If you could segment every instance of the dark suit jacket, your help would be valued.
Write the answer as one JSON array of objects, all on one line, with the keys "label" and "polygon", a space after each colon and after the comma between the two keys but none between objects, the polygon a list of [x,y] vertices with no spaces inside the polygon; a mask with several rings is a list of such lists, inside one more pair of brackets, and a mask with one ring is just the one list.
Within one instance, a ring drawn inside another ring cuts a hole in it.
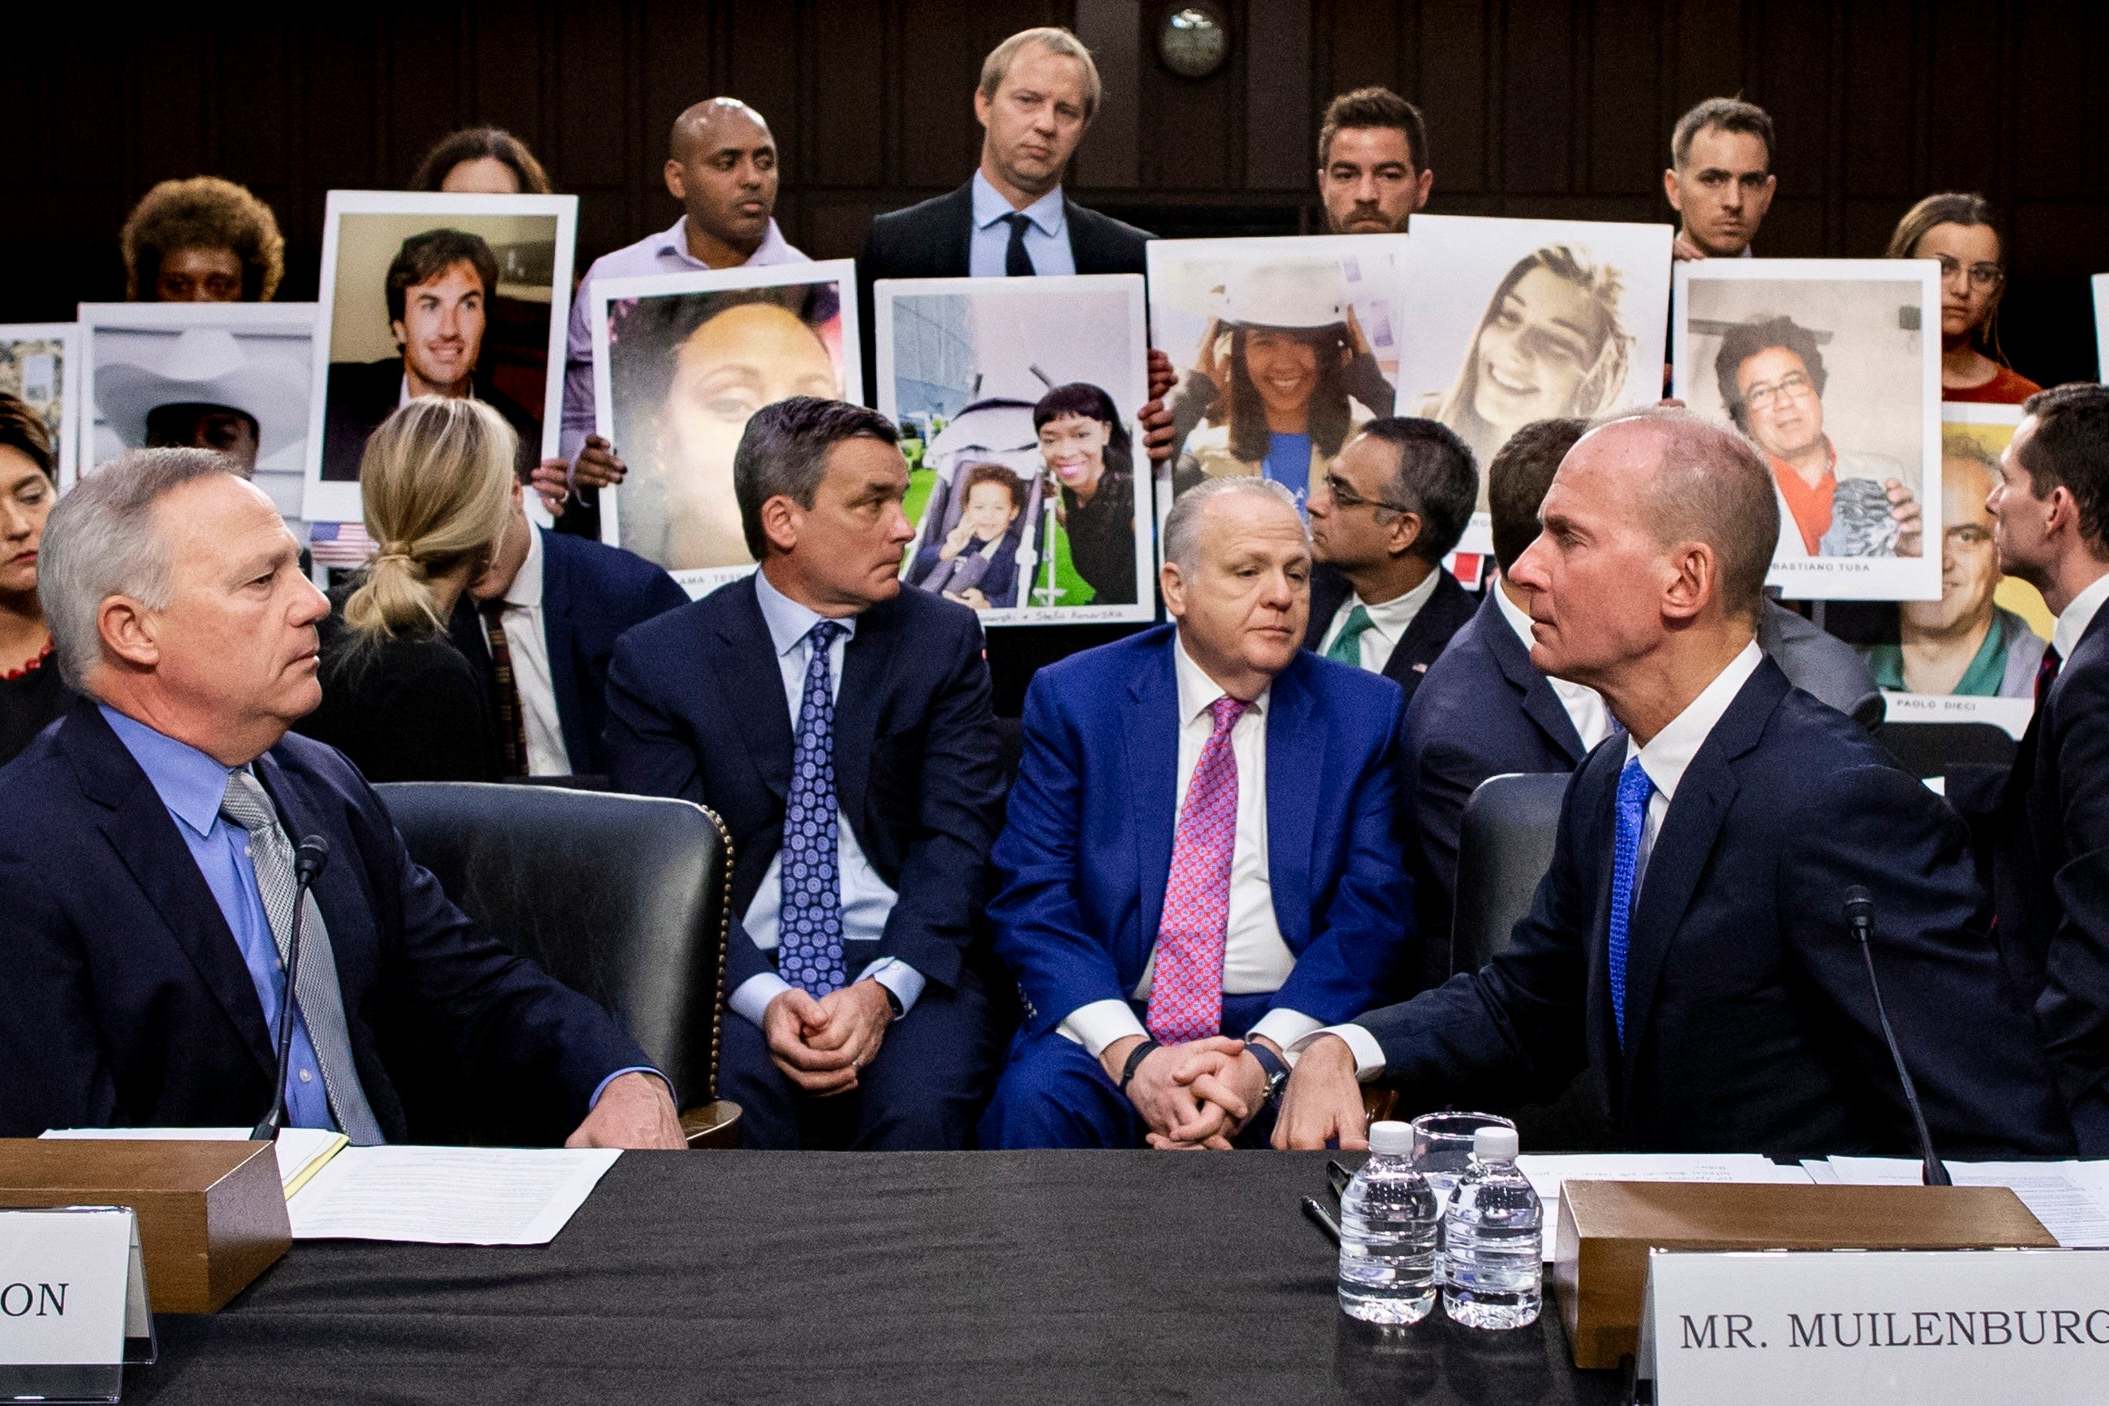
[{"label": "dark suit jacket", "polygon": [[[541,538],[543,582],[543,631],[557,713],[573,773],[604,776],[609,768],[604,740],[607,676],[617,639],[631,627],[688,603],[688,596],[661,567],[622,549],[537,528]],[[496,686],[486,634],[474,601],[462,594],[448,626],[455,645],[470,662],[488,693]]]},{"label": "dark suit jacket", "polygon": [[1424,985],[1447,978],[1461,825],[1465,807],[1477,785],[1493,776],[1512,773],[1571,772],[1585,754],[1581,737],[1547,677],[1531,664],[1528,652],[1502,615],[1493,594],[1497,584],[1427,672],[1406,714],[1404,752],[1413,834],[1406,855],[1413,882],[1425,956],[1442,959],[1424,964]]},{"label": "dark suit jacket", "polygon": [[[1166,625],[1043,669],[1028,692],[1023,723],[1024,754],[994,858],[1000,891],[989,907],[998,952],[1019,979],[1029,1029],[1042,1033],[1093,1000],[1129,998],[1158,940],[1177,820],[1179,713],[1172,626]],[[1325,1022],[1338,1022],[1384,996],[1413,953],[1408,883],[1400,869],[1395,773],[1402,700],[1393,683],[1300,651],[1272,684],[1266,721],[1267,834],[1273,910],[1282,938],[1298,960],[1275,1002]]]},{"label": "dark suit jacket", "polygon": [[[940,986],[956,988],[985,890],[986,859],[1002,809],[1003,784],[978,618],[965,607],[912,588],[862,613],[844,651],[834,722],[834,767],[839,805],[870,865],[899,897],[873,950],[848,954],[852,972],[871,959],[892,955]],[[776,653],[749,577],[633,629],[619,640],[609,674],[607,739],[613,782],[618,790],[690,799],[713,809],[731,830],[735,857],[728,993],[770,965],[738,924],[780,848],[795,735]]]},{"label": "dark suit jacket", "polygon": [[[1447,571],[1438,566],[1435,591],[1414,618],[1380,671],[1400,685],[1409,704],[1430,668],[1460,628],[1473,618],[1477,602]],[[1340,572],[1321,566],[1312,574],[1311,605],[1305,648],[1317,652],[1340,605],[1351,595],[1352,587]]]},{"label": "dark suit jacket", "polygon": [[[399,407],[405,366],[400,355],[366,363],[331,363],[328,370],[322,477],[331,481],[356,482],[365,445],[370,434]],[[498,411],[520,438],[516,463],[523,475],[540,461],[541,429],[539,420],[502,393],[478,379],[474,395]]]},{"label": "dark suit jacket", "polygon": [[323,703],[295,724],[296,731],[340,752],[370,781],[497,781],[503,778],[503,754],[489,700],[470,663],[450,641],[436,632],[404,634],[356,650],[340,613],[334,613],[321,624]]},{"label": "dark suit jacket", "polygon": [[[0,1003],[0,1136],[33,1136],[50,1126],[250,1125],[268,1106],[274,1058],[259,999],[234,937],[158,793],[93,703],[85,700],[0,775],[0,890],[7,898],[8,998]],[[380,800],[341,755],[291,734],[254,763],[291,836],[322,835],[334,856],[313,890],[328,927],[359,1077],[386,1138],[447,1142],[468,1121],[517,1142],[557,1144],[585,1117],[592,1093],[611,1072],[651,1063],[608,1014],[476,928],[410,857]],[[435,1041],[478,1091],[480,1110],[436,1109],[421,1094],[444,1075],[423,1058]],[[418,1118],[418,1107],[462,1118]]]},{"label": "dark suit jacket", "polygon": [[1993,885],[2003,949],[2011,968],[2033,998],[2052,1064],[2073,1114],[2082,1156],[2109,1156],[2109,610],[2097,613],[2032,719],[2016,757],[1994,832]]},{"label": "dark suit jacket", "polygon": [[1743,687],[1685,772],[1647,863],[1630,930],[1624,1049],[1615,1035],[1606,958],[1616,786],[1628,743],[1616,737],[1591,752],[1567,789],[1555,861],[1506,952],[1481,969],[1361,1021],[1383,1045],[1387,1076],[1428,1097],[1520,1103],[1561,1088],[1587,1064],[1602,1072],[1622,1144],[1637,1149],[1762,1152],[1794,1158],[1842,1153],[1912,1154],[1915,1145],[1856,946],[1840,915],[1846,888],[1864,884],[1875,896],[1875,958],[1899,1043],[1912,1067],[1936,1147],[1946,1155],[2071,1154],[2071,1133],[2027,1014],[1990,941],[1960,819],[1917,781],[1891,765],[1859,727],[1796,690],[1768,660]]}]

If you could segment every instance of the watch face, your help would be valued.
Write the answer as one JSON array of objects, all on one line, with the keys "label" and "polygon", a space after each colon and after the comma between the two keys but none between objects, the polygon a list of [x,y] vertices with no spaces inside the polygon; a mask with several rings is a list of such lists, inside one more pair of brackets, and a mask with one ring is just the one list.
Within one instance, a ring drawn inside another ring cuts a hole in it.
[{"label": "watch face", "polygon": [[1174,72],[1184,77],[1197,79],[1210,75],[1221,66],[1229,51],[1228,29],[1220,14],[1211,5],[1182,6],[1168,14],[1160,26],[1158,44],[1161,60]]}]

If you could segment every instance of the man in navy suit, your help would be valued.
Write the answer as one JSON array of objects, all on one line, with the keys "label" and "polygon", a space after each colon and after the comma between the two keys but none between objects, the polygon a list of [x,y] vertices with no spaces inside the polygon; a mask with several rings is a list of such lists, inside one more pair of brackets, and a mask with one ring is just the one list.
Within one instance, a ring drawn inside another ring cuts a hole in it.
[{"label": "man in navy suit", "polygon": [[989,1000],[969,949],[1004,790],[978,619],[968,607],[899,585],[899,561],[914,533],[902,510],[908,472],[890,421],[859,406],[798,396],[764,408],[748,423],[734,461],[734,487],[758,573],[627,633],[610,669],[608,739],[613,781],[620,790],[687,798],[712,808],[731,830],[735,860],[728,1005],[720,1063],[719,1092],[743,1107],[743,1141],[762,1147],[957,1148],[968,1142],[993,1063]]},{"label": "man in navy suit", "polygon": [[2082,1157],[2109,1156],[2109,632],[2102,607],[2109,598],[2109,388],[2082,382],[2032,396],[2000,465],[2000,481],[1988,499],[2002,571],[2037,585],[2058,622],[2038,676],[2037,706],[2010,775],[1995,832],[1993,880],[2001,941],[2016,975],[2036,1002],[2036,1014],[2073,1117]]},{"label": "man in navy suit", "polygon": [[1534,661],[1543,671],[1593,685],[1627,731],[1594,749],[1567,788],[1554,863],[1503,955],[1407,1002],[1307,1038],[1275,1132],[1282,1147],[1359,1144],[1365,1135],[1358,1076],[1402,1085],[1410,1105],[1514,1106],[1556,1093],[1587,1065],[1599,1072],[1624,1144],[1639,1149],[1760,1152],[1793,1157],[1914,1151],[1915,1140],[1842,904],[1856,885],[1873,894],[1873,950],[1899,1043],[1912,1064],[1936,1147],[1956,1156],[2069,1153],[2073,1141],[2025,1009],[1995,953],[1960,819],[1843,716],[1792,688],[1753,638],[1779,518],[1766,465],[1740,436],[1677,413],[1653,411],[1620,418],[1589,433],[1564,460],[1542,507],[1542,533],[1514,565],[1514,578],[1530,595]]},{"label": "man in navy suit", "polygon": [[[605,775],[608,767],[604,738],[606,677],[617,639],[631,627],[687,603],[687,595],[662,568],[629,552],[585,538],[553,533],[529,523],[517,487],[513,514],[493,556],[491,567],[459,598],[449,625],[451,638],[484,679],[513,775]],[[502,647],[508,661],[502,678],[495,665],[494,645]]]},{"label": "man in navy suit", "polygon": [[1381,673],[1399,683],[1409,704],[1431,665],[1474,612],[1473,599],[1442,565],[1462,536],[1478,496],[1478,475],[1469,449],[1450,429],[1432,420],[1400,417],[1372,420],[1347,441],[1322,480],[1312,486],[1308,507],[1315,560],[1306,646],[1333,660]]},{"label": "man in navy suit", "polygon": [[1026,698],[1023,762],[994,856],[999,888],[990,910],[998,952],[1017,976],[1027,1016],[981,1130],[987,1146],[1229,1146],[1234,1135],[1263,1133],[1290,1042],[1382,997],[1412,947],[1407,886],[1400,869],[1394,770],[1402,698],[1391,680],[1301,651],[1308,609],[1309,540],[1288,491],[1259,477],[1219,477],[1181,497],[1167,520],[1161,586],[1174,623],[1044,669]]},{"label": "man in navy suit", "polygon": [[[642,1147],[683,1145],[667,1086],[608,1014],[477,930],[411,858],[378,798],[341,754],[286,730],[319,702],[317,625],[329,607],[298,569],[299,546],[265,496],[208,450],[140,450],[92,474],[54,510],[44,538],[40,589],[65,676],[85,697],[0,774],[0,888],[8,902],[8,999],[0,1004],[0,1136],[32,1136],[50,1127],[251,1125],[272,1102],[273,1030],[287,996],[282,954],[295,920],[294,840],[320,836],[333,856],[313,885],[305,911],[285,1093],[291,1124],[339,1128],[358,1142],[458,1139],[467,1123],[520,1142]],[[476,1092],[477,1110],[446,1107],[425,1055],[437,1038]]]}]

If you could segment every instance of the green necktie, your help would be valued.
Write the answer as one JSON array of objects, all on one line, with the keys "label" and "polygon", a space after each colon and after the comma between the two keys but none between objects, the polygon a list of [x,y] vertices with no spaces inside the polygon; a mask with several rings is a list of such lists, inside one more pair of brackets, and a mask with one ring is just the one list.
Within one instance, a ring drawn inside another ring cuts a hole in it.
[{"label": "green necktie", "polygon": [[1360,637],[1374,625],[1365,607],[1358,603],[1351,610],[1344,625],[1325,653],[1328,659],[1357,667],[1361,667]]}]

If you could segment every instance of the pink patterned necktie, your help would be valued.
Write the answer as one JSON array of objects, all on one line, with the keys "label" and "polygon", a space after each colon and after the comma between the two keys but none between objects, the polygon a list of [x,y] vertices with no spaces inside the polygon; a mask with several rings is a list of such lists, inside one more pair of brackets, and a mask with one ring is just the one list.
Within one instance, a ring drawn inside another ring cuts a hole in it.
[{"label": "pink patterned necktie", "polygon": [[1236,834],[1239,775],[1230,735],[1249,703],[1226,696],[1210,705],[1214,728],[1201,750],[1177,825],[1157,947],[1157,960],[1144,1023],[1153,1037],[1166,1044],[1183,1043],[1221,1032],[1222,988],[1232,864]]}]

